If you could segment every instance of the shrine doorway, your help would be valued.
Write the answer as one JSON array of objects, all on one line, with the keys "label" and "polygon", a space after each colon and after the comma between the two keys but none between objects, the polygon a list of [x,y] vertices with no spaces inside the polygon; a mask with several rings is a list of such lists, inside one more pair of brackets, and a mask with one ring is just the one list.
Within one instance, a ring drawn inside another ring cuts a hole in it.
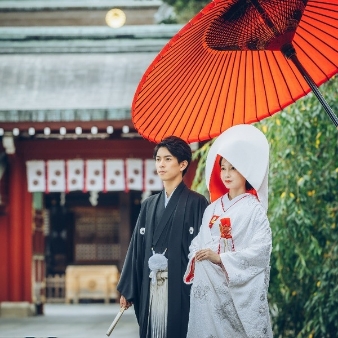
[{"label": "shrine doorway", "polygon": [[133,229],[135,225],[140,208],[142,192],[138,191],[127,192],[85,193],[81,192],[61,193],[51,193],[43,195],[47,222],[45,237],[46,283],[46,302],[64,302],[66,297],[65,286],[65,275],[68,266],[116,266],[118,271],[121,270]]}]

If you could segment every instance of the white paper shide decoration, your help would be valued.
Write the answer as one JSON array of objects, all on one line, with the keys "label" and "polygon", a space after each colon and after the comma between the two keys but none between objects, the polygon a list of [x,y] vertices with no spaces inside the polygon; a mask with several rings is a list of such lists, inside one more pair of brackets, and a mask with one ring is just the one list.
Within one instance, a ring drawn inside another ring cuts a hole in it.
[{"label": "white paper shide decoration", "polygon": [[46,190],[45,169],[45,162],[41,160],[35,160],[33,161],[27,161],[26,163],[26,167],[28,186],[28,191],[31,192],[39,192],[44,191]]}]

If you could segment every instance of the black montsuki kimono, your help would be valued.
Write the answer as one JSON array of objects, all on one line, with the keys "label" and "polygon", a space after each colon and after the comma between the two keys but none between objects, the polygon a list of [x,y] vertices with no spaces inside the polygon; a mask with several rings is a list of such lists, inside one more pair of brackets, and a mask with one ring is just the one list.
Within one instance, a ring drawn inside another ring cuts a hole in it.
[{"label": "black montsuki kimono", "polygon": [[182,181],[172,195],[166,208],[164,208],[164,190],[158,194],[151,196],[143,202],[126,257],[117,289],[128,301],[133,302],[135,312],[140,328],[140,338],[147,338],[147,333],[149,306],[149,290],[150,284],[148,260],[152,253],[152,246],[157,253],[164,251],[163,247],[167,248],[166,255],[168,259],[168,303],[167,338],[186,338],[189,310],[190,286],[183,283],[183,276],[187,266],[190,241],[198,234],[204,211],[208,203],[205,197],[188,189]]}]

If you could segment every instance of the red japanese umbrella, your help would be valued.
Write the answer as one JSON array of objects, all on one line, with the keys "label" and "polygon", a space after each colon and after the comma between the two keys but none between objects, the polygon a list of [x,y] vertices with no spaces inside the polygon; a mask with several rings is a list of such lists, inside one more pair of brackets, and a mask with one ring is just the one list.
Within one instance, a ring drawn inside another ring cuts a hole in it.
[{"label": "red japanese umbrella", "polygon": [[157,56],[143,75],[135,94],[132,107],[132,119],[137,130],[145,138],[157,142],[169,135],[176,135],[189,142],[210,139],[217,136],[232,125],[256,122],[272,115],[312,91],[318,98],[334,124],[338,127],[338,119],[317,88],[337,73],[338,69],[338,0],[215,0],[208,5],[175,35]]}]

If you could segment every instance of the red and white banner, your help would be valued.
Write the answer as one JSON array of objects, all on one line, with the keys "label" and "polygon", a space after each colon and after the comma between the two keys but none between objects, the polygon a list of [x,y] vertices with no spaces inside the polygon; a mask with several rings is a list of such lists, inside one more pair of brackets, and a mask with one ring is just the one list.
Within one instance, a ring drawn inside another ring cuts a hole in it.
[{"label": "red and white banner", "polygon": [[127,191],[131,190],[135,190],[142,191],[143,189],[143,161],[140,159],[127,159],[126,162],[127,177],[126,188]]},{"label": "red and white banner", "polygon": [[84,190],[84,161],[81,159],[76,159],[72,160],[68,160],[67,163],[67,191],[75,191],[80,190],[80,191]]},{"label": "red and white banner", "polygon": [[51,161],[47,161],[47,191],[52,192],[64,192],[66,189],[65,168],[65,161],[63,160],[49,160]]},{"label": "red and white banner", "polygon": [[155,161],[152,159],[148,159],[144,161],[145,172],[144,177],[144,190],[147,191],[158,191],[163,189],[163,184],[160,178],[157,173],[155,165]]},{"label": "red and white banner", "polygon": [[87,160],[86,163],[86,169],[85,186],[85,190],[88,191],[103,191],[104,189],[104,173],[103,160]]},{"label": "red and white banner", "polygon": [[131,190],[142,191],[158,191],[163,189],[163,184],[156,172],[154,160],[150,159],[145,160],[139,159],[118,159],[94,160],[72,159],[70,160],[53,160],[45,161],[41,160],[29,161],[26,162],[28,187],[28,192],[49,192],[94,191],[98,192],[105,191],[127,191]]},{"label": "red and white banner", "polygon": [[27,161],[26,164],[26,169],[28,185],[28,191],[31,192],[39,192],[43,191],[43,193],[46,189],[46,181],[45,166],[45,162],[41,160],[37,160],[35,161]]},{"label": "red and white banner", "polygon": [[106,160],[105,163],[105,190],[108,191],[124,191],[125,189],[125,178],[124,165],[124,161],[120,159],[116,159],[114,160]]}]

